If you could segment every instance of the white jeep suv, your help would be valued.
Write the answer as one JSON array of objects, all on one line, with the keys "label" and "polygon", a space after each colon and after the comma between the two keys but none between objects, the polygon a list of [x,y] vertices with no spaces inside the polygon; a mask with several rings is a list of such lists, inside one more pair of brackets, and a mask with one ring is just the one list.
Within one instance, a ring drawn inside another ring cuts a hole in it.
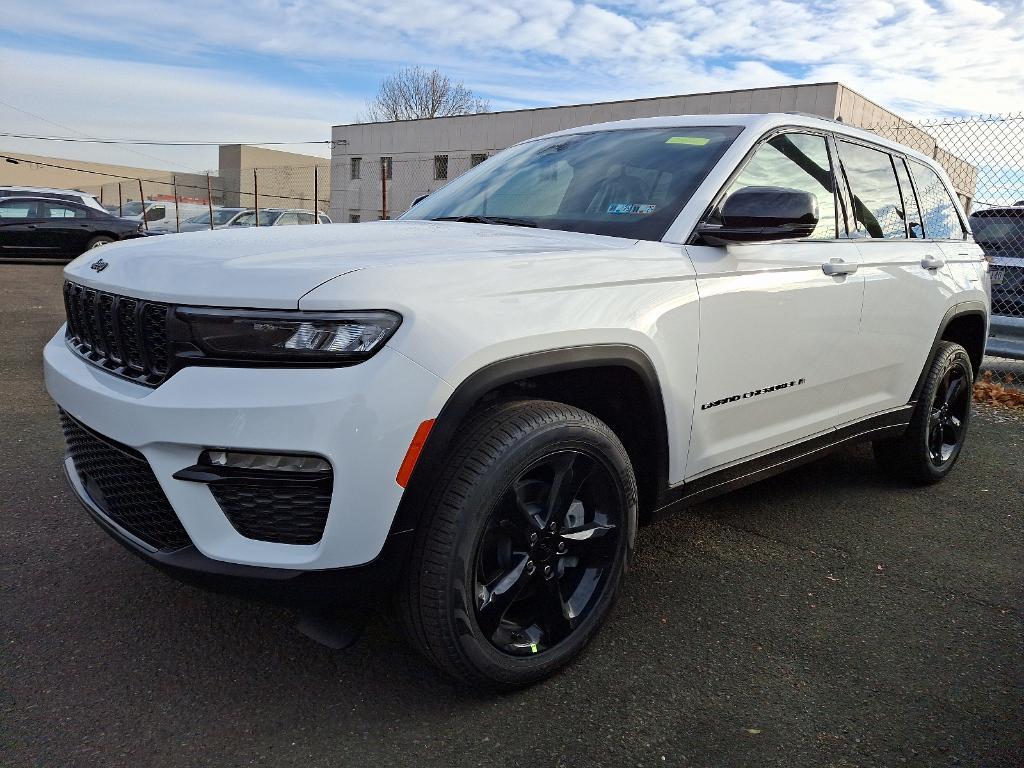
[{"label": "white jeep suv", "polygon": [[340,226],[223,230],[124,242],[81,257],[64,270],[67,323],[45,348],[45,377],[67,434],[67,479],[96,521],[129,550],[180,579],[294,605],[306,633],[340,646],[382,596],[394,597],[413,644],[444,670],[474,684],[507,687],[538,680],[576,656],[605,619],[627,572],[638,523],[783,470],[850,441],[871,440],[881,466],[915,482],[935,482],[950,472],[964,444],[975,376],[984,351],[989,311],[987,264],[943,171],[928,157],[838,123],[797,114],[663,117],[578,128],[522,142],[480,165],[412,207],[400,220]]}]

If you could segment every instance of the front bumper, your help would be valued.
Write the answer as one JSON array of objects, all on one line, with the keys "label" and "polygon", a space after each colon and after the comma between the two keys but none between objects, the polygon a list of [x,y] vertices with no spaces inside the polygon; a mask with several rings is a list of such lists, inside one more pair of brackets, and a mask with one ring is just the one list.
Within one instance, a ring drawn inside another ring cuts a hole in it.
[{"label": "front bumper", "polygon": [[[130,540],[97,508],[72,472],[72,486],[105,529],[153,564],[171,570],[262,580],[262,587],[294,580],[298,572],[348,568],[376,561],[384,549],[403,491],[394,478],[419,423],[436,416],[452,391],[442,380],[388,347],[361,365],[335,369],[185,368],[154,389],[118,378],[86,362],[66,346],[63,328],[44,348],[45,386],[59,406],[92,431],[142,453],[194,546],[173,552],[154,552]],[[334,480],[327,520],[321,540],[314,544],[285,544],[249,539],[235,530],[205,484],[174,479],[175,472],[196,464],[203,449],[223,447],[251,451],[312,453],[325,457],[332,464]]]}]

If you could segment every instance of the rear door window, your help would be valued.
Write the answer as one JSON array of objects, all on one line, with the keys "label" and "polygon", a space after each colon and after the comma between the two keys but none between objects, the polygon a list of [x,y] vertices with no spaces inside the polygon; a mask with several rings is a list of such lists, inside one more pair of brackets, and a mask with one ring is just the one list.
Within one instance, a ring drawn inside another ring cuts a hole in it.
[{"label": "rear door window", "polygon": [[851,194],[853,218],[852,236],[866,238],[906,239],[907,233],[904,217],[904,208],[892,159],[887,152],[840,139],[840,155]]},{"label": "rear door window", "polygon": [[966,234],[949,191],[934,170],[919,161],[911,161],[910,167],[920,198],[925,234],[928,239],[946,239],[963,240]]},{"label": "rear door window", "polygon": [[76,206],[62,203],[48,203],[44,205],[44,218],[51,219],[78,218],[86,218],[86,212]]}]

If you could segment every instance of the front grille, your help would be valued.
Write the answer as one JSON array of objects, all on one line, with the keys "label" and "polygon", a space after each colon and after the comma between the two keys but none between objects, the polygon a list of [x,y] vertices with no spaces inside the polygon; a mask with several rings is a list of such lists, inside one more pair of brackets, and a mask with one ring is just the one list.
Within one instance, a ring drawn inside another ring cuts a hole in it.
[{"label": "front grille", "polygon": [[268,542],[292,544],[314,544],[321,540],[326,522],[331,498],[332,476],[330,480],[316,483],[284,480],[253,481],[210,484],[210,491],[235,529],[245,537]]},{"label": "front grille", "polygon": [[110,520],[156,550],[176,550],[188,545],[191,541],[162,490],[146,459],[134,449],[98,435],[61,410],[60,416],[68,451],[77,474],[91,499]]},{"label": "front grille", "polygon": [[64,282],[64,297],[67,320],[67,341],[72,348],[90,362],[116,374],[155,387],[168,375],[170,359],[167,332],[169,306],[163,303],[143,301],[89,288],[70,282]]}]

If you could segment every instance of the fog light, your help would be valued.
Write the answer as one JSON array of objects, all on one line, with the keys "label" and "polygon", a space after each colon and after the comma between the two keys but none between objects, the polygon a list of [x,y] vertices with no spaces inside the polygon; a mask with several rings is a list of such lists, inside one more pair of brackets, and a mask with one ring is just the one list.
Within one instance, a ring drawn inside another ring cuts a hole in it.
[{"label": "fog light", "polygon": [[271,454],[241,452],[226,450],[207,450],[200,456],[200,463],[212,466],[240,469],[307,473],[320,473],[329,472],[331,468],[328,462],[321,458],[305,455]]}]

